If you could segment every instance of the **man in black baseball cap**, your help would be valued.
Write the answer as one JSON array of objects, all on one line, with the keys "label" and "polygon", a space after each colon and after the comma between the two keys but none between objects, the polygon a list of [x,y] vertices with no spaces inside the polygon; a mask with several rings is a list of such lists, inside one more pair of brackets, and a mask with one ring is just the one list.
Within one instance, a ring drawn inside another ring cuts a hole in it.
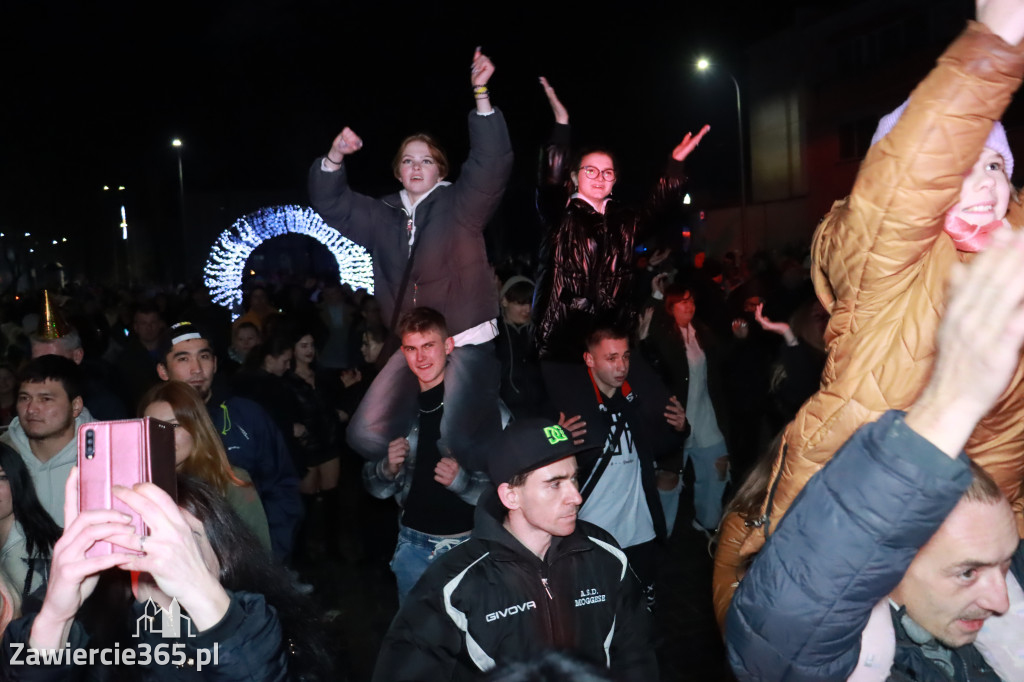
[{"label": "man in black baseball cap", "polygon": [[157,373],[162,381],[174,380],[192,385],[206,405],[207,411],[221,439],[231,464],[245,470],[250,476],[264,506],[269,526],[273,553],[280,560],[285,561],[291,554],[297,529],[304,515],[298,489],[299,479],[285,440],[269,415],[257,403],[242,397],[231,395],[224,386],[215,386],[214,379],[217,369],[217,357],[209,336],[202,326],[188,321],[180,321],[171,325],[160,338]]},{"label": "man in black baseball cap", "polygon": [[657,663],[649,636],[648,612],[641,602],[640,584],[610,533],[576,518],[581,499],[576,482],[576,454],[593,446],[576,440],[564,427],[537,418],[513,422],[488,450],[488,472],[498,489],[480,497],[471,539],[450,550],[431,565],[406,598],[381,647],[373,679],[400,682],[404,680],[481,680],[498,665],[535,658],[552,649],[564,650],[581,659],[610,669],[618,680],[657,680]]}]

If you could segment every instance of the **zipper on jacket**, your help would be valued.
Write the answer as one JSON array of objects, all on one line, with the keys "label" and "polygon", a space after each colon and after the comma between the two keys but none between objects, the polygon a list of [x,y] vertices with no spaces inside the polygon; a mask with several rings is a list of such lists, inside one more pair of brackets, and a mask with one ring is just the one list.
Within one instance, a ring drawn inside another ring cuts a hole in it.
[{"label": "zipper on jacket", "polygon": [[546,616],[547,634],[547,642],[555,642],[555,617],[553,611],[553,596],[550,590],[547,573],[549,568],[546,564],[542,569],[538,571],[541,583],[549,598],[549,602],[546,606],[542,601],[539,605],[543,610]]},{"label": "zipper on jacket", "polygon": [[413,308],[417,306],[418,283],[419,282],[413,282],[413,293],[412,302]]}]

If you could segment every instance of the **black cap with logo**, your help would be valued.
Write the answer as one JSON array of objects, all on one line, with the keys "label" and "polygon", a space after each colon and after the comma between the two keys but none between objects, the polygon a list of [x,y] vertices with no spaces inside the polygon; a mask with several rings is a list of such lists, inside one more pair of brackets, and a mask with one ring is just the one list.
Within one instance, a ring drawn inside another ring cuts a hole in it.
[{"label": "black cap with logo", "polygon": [[582,451],[593,449],[595,445],[588,443],[574,444],[572,434],[556,424],[544,419],[532,418],[518,420],[509,425],[496,439],[490,450],[488,465],[488,473],[495,485],[509,482],[515,475],[527,473]]}]

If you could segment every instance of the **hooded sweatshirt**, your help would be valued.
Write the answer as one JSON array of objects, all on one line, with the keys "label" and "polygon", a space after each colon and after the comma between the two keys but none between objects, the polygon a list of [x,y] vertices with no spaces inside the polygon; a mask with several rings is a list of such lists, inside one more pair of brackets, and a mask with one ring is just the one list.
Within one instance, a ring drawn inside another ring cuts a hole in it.
[{"label": "hooded sweatshirt", "polygon": [[[15,417],[5,434],[0,437],[0,441],[12,447],[20,454],[28,469],[41,504],[59,526],[63,527],[64,519],[65,484],[72,468],[77,462],[77,436],[73,435],[66,445],[53,457],[45,463],[41,461],[32,453],[27,435],[20,423],[19,418]],[[84,423],[96,421],[84,407],[75,422],[74,435]]]}]

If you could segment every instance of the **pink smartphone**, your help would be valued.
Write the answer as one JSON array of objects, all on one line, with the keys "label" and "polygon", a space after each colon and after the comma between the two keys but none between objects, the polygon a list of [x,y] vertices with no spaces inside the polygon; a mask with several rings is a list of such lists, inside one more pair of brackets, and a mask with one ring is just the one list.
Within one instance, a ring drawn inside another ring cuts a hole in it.
[{"label": "pink smartphone", "polygon": [[[175,455],[173,425],[147,417],[138,419],[85,423],[78,430],[79,511],[111,509],[130,515],[136,532],[141,535],[148,535],[148,529],[137,513],[112,494],[114,485],[129,487],[141,482],[153,482],[176,500]],[[85,552],[87,557],[107,555],[113,553],[139,553],[99,540]]]}]

